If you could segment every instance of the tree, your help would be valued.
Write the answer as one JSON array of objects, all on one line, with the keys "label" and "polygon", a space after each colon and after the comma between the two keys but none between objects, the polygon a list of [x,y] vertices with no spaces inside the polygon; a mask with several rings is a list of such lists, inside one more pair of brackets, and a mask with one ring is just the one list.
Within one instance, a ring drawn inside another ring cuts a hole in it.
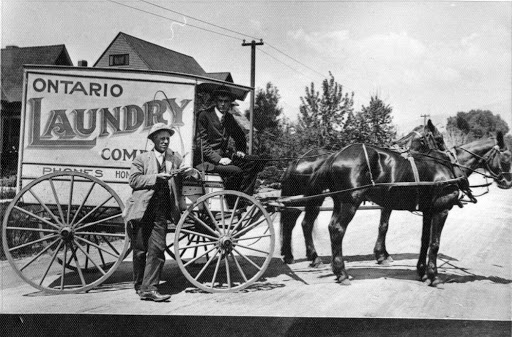
[{"label": "tree", "polygon": [[306,96],[301,98],[301,102],[297,134],[300,135],[301,144],[304,149],[314,148],[335,149],[339,149],[348,142],[343,131],[346,118],[353,110],[353,93],[349,96],[348,92],[343,95],[342,86],[336,82],[333,75],[329,73],[330,77],[322,82],[321,93],[315,90],[315,86],[312,82],[310,87],[306,87]]},{"label": "tree", "polygon": [[362,106],[362,110],[356,114],[353,123],[354,125],[351,140],[381,146],[388,146],[396,136],[396,132],[395,128],[392,124],[392,108],[384,103],[377,95],[371,97],[368,107]]},{"label": "tree", "polygon": [[463,139],[467,141],[470,141],[493,135],[499,130],[506,134],[509,130],[507,123],[501,119],[500,115],[494,115],[490,110],[471,110],[468,112],[458,112],[455,117],[448,117],[446,130],[447,129],[448,133],[457,136],[458,140]]},{"label": "tree", "polygon": [[[274,145],[280,134],[280,124],[278,119],[282,112],[282,109],[279,105],[280,96],[278,88],[270,82],[268,82],[265,89],[259,88],[256,93],[253,115],[253,127],[257,130],[255,134],[257,144],[259,148],[259,152],[264,153],[269,151]],[[246,118],[250,119],[250,111],[246,110],[245,114]]]}]

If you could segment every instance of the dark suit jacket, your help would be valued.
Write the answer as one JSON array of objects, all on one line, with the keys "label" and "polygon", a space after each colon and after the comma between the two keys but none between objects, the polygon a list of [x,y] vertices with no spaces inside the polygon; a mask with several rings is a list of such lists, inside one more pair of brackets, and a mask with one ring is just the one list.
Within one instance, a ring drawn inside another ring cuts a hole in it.
[{"label": "dark suit jacket", "polygon": [[[197,121],[197,132],[196,163],[200,163],[203,161],[212,163],[217,165],[221,159],[227,155],[228,145],[230,137],[235,141],[236,151],[246,152],[246,138],[243,130],[236,121],[230,112],[225,113],[224,127],[221,123],[215,112],[215,107],[213,106],[200,112]],[[203,160],[201,158],[201,149],[203,153]]]}]

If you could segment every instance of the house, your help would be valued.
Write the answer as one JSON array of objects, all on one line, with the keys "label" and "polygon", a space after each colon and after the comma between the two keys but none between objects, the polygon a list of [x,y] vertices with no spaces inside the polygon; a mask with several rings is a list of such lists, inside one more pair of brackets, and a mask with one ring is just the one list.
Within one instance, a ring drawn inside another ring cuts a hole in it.
[{"label": "house", "polygon": [[207,73],[193,57],[172,50],[121,32],[120,31],[92,67],[99,67],[106,68],[110,67],[146,70],[154,70],[167,71],[195,75],[233,83],[233,78],[229,72],[223,72]]},{"label": "house", "polygon": [[59,45],[26,47],[9,46],[1,50],[1,107],[0,130],[0,153],[1,171],[3,175],[16,170],[20,130],[20,123],[23,81],[23,64],[59,65],[70,66],[73,65],[66,48],[64,44]]}]

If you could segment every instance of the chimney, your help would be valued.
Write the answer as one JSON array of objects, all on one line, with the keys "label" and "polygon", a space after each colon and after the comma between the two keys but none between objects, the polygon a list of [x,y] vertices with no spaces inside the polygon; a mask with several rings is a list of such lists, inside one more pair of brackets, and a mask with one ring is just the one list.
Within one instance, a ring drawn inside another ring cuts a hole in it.
[{"label": "chimney", "polygon": [[86,67],[88,66],[88,62],[85,60],[79,60],[77,65],[80,67]]}]

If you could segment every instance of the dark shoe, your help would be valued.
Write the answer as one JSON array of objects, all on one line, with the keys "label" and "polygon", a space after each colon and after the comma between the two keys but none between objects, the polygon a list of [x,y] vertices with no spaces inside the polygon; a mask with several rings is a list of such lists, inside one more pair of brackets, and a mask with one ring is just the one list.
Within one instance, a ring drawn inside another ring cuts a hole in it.
[{"label": "dark shoe", "polygon": [[158,292],[159,291],[154,290],[152,291],[148,291],[142,292],[141,291],[139,295],[141,300],[146,300],[158,302],[166,301],[166,300],[170,299],[171,295],[163,295]]}]

